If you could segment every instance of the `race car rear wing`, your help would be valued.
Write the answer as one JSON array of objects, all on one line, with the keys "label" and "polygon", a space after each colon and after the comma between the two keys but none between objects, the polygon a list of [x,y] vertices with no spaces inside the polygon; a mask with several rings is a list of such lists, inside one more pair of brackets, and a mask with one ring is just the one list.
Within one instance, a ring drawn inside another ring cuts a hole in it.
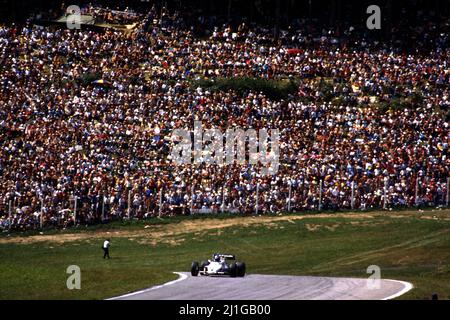
[{"label": "race car rear wing", "polygon": [[231,260],[235,260],[235,255],[227,254],[219,254],[219,256],[225,259]]}]

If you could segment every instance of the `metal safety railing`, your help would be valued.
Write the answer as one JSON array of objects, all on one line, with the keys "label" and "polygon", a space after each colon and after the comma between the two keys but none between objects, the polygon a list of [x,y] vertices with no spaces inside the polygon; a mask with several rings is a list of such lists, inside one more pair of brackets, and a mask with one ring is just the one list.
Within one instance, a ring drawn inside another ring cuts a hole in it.
[{"label": "metal safety railing", "polygon": [[330,180],[317,178],[309,180],[291,178],[281,183],[250,182],[237,184],[229,184],[216,187],[212,183],[208,186],[200,185],[191,185],[153,188],[142,192],[130,188],[114,195],[108,194],[85,195],[75,192],[70,197],[54,199],[49,195],[40,196],[38,203],[34,202],[34,206],[20,206],[27,201],[24,196],[16,196],[2,201],[0,224],[1,229],[14,229],[21,225],[21,229],[28,228],[41,229],[46,226],[67,227],[79,224],[95,224],[120,219],[142,219],[160,216],[218,213],[266,214],[271,213],[334,210],[355,210],[436,207],[448,207],[450,177],[437,181],[428,177],[411,176],[408,180],[385,177],[368,181]]}]

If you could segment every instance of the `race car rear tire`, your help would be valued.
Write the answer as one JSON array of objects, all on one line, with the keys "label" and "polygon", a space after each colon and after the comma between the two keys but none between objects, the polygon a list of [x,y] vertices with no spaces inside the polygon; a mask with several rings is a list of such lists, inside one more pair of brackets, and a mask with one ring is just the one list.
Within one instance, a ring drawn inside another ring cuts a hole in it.
[{"label": "race car rear tire", "polygon": [[244,277],[246,272],[246,266],[244,262],[236,262],[236,276],[239,277]]},{"label": "race car rear tire", "polygon": [[230,276],[231,277],[236,277],[237,275],[237,266],[235,262],[233,263],[231,263],[229,268]]},{"label": "race car rear tire", "polygon": [[191,275],[194,276],[198,276],[199,272],[199,266],[198,262],[194,261],[193,263],[192,261],[191,270]]}]

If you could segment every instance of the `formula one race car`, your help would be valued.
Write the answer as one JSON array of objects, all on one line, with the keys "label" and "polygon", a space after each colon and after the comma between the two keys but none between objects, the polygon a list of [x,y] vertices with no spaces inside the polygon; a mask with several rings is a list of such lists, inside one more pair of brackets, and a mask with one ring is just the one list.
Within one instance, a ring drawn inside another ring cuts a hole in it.
[{"label": "formula one race car", "polygon": [[[197,261],[192,262],[191,269],[191,275],[194,276],[203,275],[207,276],[214,275],[224,275],[234,277],[244,277],[246,270],[246,266],[244,262],[235,261],[236,259],[234,255],[214,253],[211,260],[201,262],[201,265]],[[233,260],[229,263],[226,261]]]}]

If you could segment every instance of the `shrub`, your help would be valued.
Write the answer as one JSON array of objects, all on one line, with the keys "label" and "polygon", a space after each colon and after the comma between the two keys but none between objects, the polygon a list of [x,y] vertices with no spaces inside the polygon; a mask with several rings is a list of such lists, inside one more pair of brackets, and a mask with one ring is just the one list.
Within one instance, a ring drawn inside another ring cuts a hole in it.
[{"label": "shrub", "polygon": [[89,73],[85,73],[78,78],[77,81],[77,82],[82,84],[83,85],[87,85],[91,83],[96,80],[101,78],[101,74],[97,73],[91,73],[87,72]]},{"label": "shrub", "polygon": [[250,91],[261,92],[270,98],[276,100],[285,99],[297,92],[298,88],[298,82],[292,79],[281,79],[277,80],[258,78],[241,77],[237,78],[228,78],[206,79],[197,80],[192,83],[193,88],[201,87],[205,90],[214,91],[227,91],[231,90],[237,92],[238,94],[245,95]]}]

